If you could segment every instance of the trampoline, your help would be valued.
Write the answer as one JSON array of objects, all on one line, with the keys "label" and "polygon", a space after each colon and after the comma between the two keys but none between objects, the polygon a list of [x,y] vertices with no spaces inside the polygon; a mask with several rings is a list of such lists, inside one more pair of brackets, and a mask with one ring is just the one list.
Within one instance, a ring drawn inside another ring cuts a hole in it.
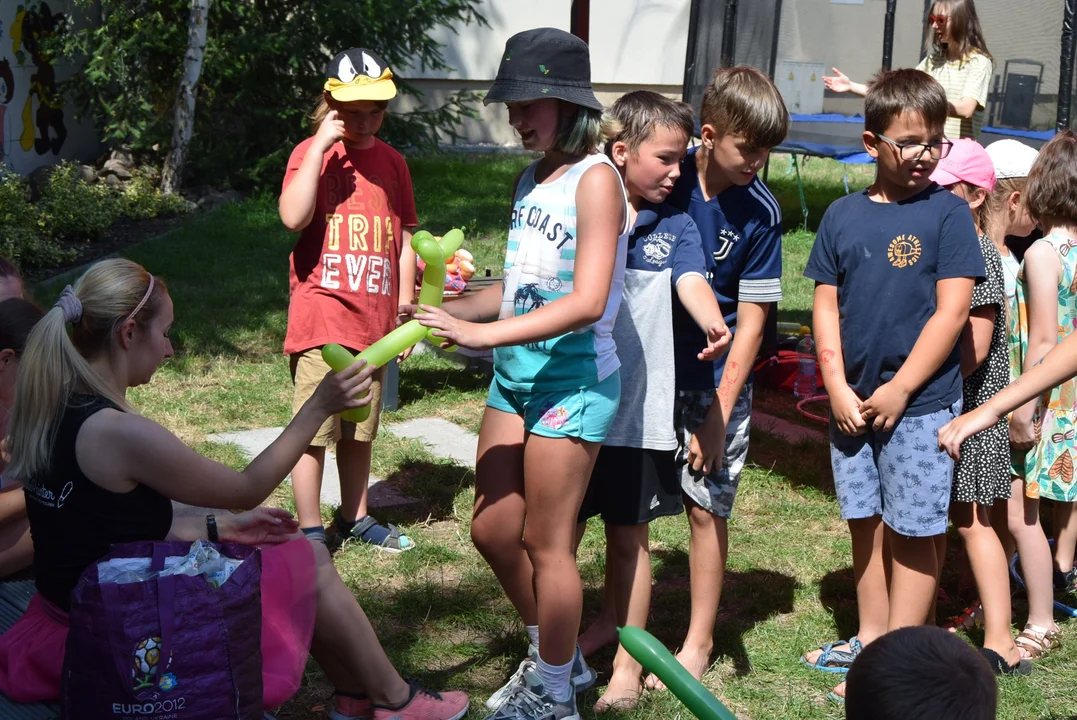
[{"label": "trampoline", "polygon": [[[793,80],[791,68],[800,67],[802,84],[806,72],[814,84],[835,65],[865,79],[880,68],[914,67],[925,54],[932,0],[888,0],[881,2],[819,5],[771,0],[691,0],[682,97],[698,109],[703,91],[716,67],[747,63],[764,71],[779,84]],[[984,144],[1009,137],[1038,148],[1053,136],[1055,130],[1070,127],[1074,77],[1074,28],[1077,17],[1077,0],[1023,0],[1019,11],[1011,0],[975,0],[995,67],[980,141]],[[807,206],[799,167],[805,156],[830,158],[849,164],[872,162],[862,146],[863,108],[847,95],[838,95],[806,82],[810,89],[799,96],[786,95],[789,83],[781,92],[793,114],[788,137],[775,151],[790,154],[790,173],[795,172],[805,226],[807,222]],[[773,352],[777,344],[776,314],[771,312],[761,357]]]},{"label": "trampoline", "polygon": [[[805,226],[809,215],[799,171],[797,156],[807,156],[831,158],[847,164],[869,164],[875,161],[864,149],[862,138],[864,118],[860,115],[849,116],[832,114],[791,114],[789,132],[785,141],[773,150],[791,155],[791,169],[795,170]],[[1011,138],[1038,149],[1055,135],[1055,130],[1027,130],[984,126],[979,141],[986,145],[1002,139]],[[846,192],[848,192],[848,182],[846,178]]]},{"label": "trampoline", "polygon": [[[1073,30],[1077,0],[1036,0],[1037,7],[1015,17],[1009,0],[976,0],[990,48],[996,41],[995,74],[985,113],[985,123],[980,140],[984,145],[1009,136],[1037,148],[1052,137],[1056,128],[1069,127],[1073,79],[1074,45]],[[835,49],[825,33],[812,33],[804,26],[813,20],[795,4],[788,3],[784,14],[782,0],[718,1],[693,0],[682,97],[697,107],[713,69],[721,65],[748,64],[764,70],[773,79],[781,61],[804,64],[829,72],[830,63],[844,64],[849,58],[841,48]],[[794,112],[787,139],[774,150],[800,156],[826,157],[853,164],[872,162],[861,142],[863,119],[861,115],[814,112]],[[899,62],[903,67],[923,55],[922,44],[928,33],[927,15],[932,3],[928,0],[911,8],[909,0],[902,1],[899,13],[897,0],[887,0],[881,19],[879,44],[883,68],[893,65],[895,33],[899,36]],[[1003,39],[1022,28],[1041,39],[1036,49]],[[835,100],[848,103],[850,97],[822,91],[817,84],[812,93],[816,107]],[[851,16],[833,14],[828,21],[833,24]],[[1015,43],[1022,53],[1036,57],[1005,57],[1016,51]],[[794,111],[801,98],[786,98],[787,103]],[[869,75],[875,68],[859,68],[858,75]],[[1052,94],[1049,85],[1057,76],[1057,92]],[[1038,68],[1038,74],[1028,75],[1028,67]],[[822,80],[813,69],[811,81]],[[851,29],[862,33],[866,27],[858,25]],[[1057,44],[1041,40],[1058,37]],[[1036,9],[1043,16],[1031,17]]]},{"label": "trampoline", "polygon": [[[861,164],[873,162],[871,158],[865,151],[861,140],[864,118],[858,115],[850,116],[831,114],[792,114],[790,128],[787,138],[775,151],[796,154],[832,158],[846,163]],[[983,127],[980,140],[984,145],[1006,138],[1016,139],[1037,149],[1055,135],[1055,130],[1029,130],[995,127]]]}]

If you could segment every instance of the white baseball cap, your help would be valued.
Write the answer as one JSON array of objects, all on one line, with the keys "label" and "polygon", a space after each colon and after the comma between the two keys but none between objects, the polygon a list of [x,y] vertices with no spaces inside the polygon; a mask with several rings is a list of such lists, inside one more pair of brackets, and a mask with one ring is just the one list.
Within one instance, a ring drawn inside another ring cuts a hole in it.
[{"label": "white baseball cap", "polygon": [[985,148],[994,165],[996,178],[998,179],[1027,177],[1034,163],[1038,156],[1039,152],[1031,147],[1013,139],[1002,139],[990,144]]}]

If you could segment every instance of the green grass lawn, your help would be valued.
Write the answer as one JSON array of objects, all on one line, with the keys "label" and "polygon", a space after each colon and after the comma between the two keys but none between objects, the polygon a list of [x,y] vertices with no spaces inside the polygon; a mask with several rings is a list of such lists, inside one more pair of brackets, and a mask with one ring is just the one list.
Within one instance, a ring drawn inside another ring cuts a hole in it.
[{"label": "green grass lawn", "polygon": [[[790,445],[756,432],[731,527],[729,567],[715,636],[716,658],[704,682],[742,718],[841,718],[844,712],[824,699],[835,678],[799,666],[798,655],[822,642],[855,633],[855,601],[848,534],[839,519],[824,445]],[[131,393],[136,404],[198,449],[238,468],[244,463],[235,448],[207,443],[208,433],[284,424],[289,417],[291,387],[282,348],[287,306],[287,258],[293,238],[280,227],[273,198],[259,198],[192,219],[177,231],[132,249],[129,256],[167,280],[176,304],[175,355],[147,386]],[[483,717],[480,704],[510,674],[526,648],[522,627],[468,537],[474,473],[428,454],[419,443],[383,433],[375,447],[375,474],[391,479],[420,503],[378,513],[417,540],[418,550],[393,558],[353,545],[338,552],[336,565],[369,614],[387,650],[402,672],[437,688],[465,689],[473,695],[473,717]],[[422,225],[437,233],[463,225],[480,267],[501,268],[512,179],[527,160],[519,157],[475,158],[451,156],[410,159]],[[819,218],[828,202],[845,193],[842,167],[830,161],[812,160],[803,169],[809,208],[808,229],[801,229],[800,200],[786,158],[772,160],[769,179],[786,216],[783,318],[802,322],[810,318],[811,284],[800,277]],[[487,379],[429,354],[408,361],[401,372],[401,408],[384,419],[387,424],[403,418],[438,415],[477,430]],[[1032,678],[1003,680],[1000,719],[1077,717],[1077,634],[1072,623],[1064,628],[1063,648],[1038,665]],[[655,588],[650,629],[671,648],[682,639],[688,622],[688,526],[683,516],[656,521],[652,531]],[[586,595],[585,622],[597,613],[604,567],[601,526],[591,523],[579,554]],[[320,719],[331,689],[312,662],[302,691],[277,717],[298,720]],[[644,720],[688,716],[669,694],[648,694],[638,710],[609,716]],[[870,183],[871,169],[853,168],[848,181],[855,190]],[[609,673],[612,649],[595,657],[601,684]],[[592,689],[579,698],[582,715],[590,719],[597,692]],[[51,300],[64,279],[37,289],[39,300]],[[290,507],[290,493],[282,488],[273,500]],[[1018,600],[1016,617],[1026,612]]]}]

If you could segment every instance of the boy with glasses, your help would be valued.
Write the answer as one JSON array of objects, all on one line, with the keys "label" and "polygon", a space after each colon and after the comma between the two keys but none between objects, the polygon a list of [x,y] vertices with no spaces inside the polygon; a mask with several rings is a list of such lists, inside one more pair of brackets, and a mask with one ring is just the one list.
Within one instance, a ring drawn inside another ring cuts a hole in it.
[{"label": "boy with glasses", "polygon": [[[952,147],[943,134],[948,105],[943,87],[919,70],[899,70],[878,75],[866,94],[864,146],[877,161],[877,180],[865,191],[837,200],[825,213],[804,275],[816,281],[813,318],[821,368],[832,406],[831,453],[835,486],[842,517],[850,526],[860,625],[859,637],[827,645],[802,659],[814,668],[835,673],[846,672],[863,646],[890,630],[925,623],[933,601],[939,569],[932,538],[946,532],[953,464],[936,442],[938,429],[961,412],[962,383],[958,339],[967,320],[974,284],[986,271],[967,204],[930,180],[931,172]],[[844,697],[844,682],[831,695],[839,701]],[[884,536],[892,557],[884,559]]]}]

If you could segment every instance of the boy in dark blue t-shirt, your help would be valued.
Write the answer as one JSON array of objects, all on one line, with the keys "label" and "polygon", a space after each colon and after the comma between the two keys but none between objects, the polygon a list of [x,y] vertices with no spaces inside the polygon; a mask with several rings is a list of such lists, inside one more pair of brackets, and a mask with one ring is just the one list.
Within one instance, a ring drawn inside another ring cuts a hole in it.
[{"label": "boy in dark blue t-shirt", "polygon": [[[747,458],[752,394],[751,372],[763,338],[766,317],[772,305],[781,299],[782,221],[778,204],[758,175],[772,149],[785,139],[789,117],[779,91],[765,74],[746,65],[717,70],[703,93],[700,112],[702,146],[691,150],[681,164],[681,174],[667,202],[687,212],[698,226],[706,259],[707,278],[734,338],[727,356],[706,362],[696,356],[707,340],[685,308],[675,298],[674,319],[676,386],[675,424],[678,443],[677,464],[691,530],[690,544],[692,609],[689,627],[677,659],[698,679],[709,666],[728,548],[728,525],[742,469]],[[646,680],[650,688],[660,684],[653,675]]]},{"label": "boy in dark blue t-shirt", "polygon": [[[830,644],[803,657],[804,663],[829,672],[845,671],[865,644],[898,627],[925,624],[934,600],[939,569],[933,540],[946,532],[953,461],[938,447],[938,430],[961,412],[962,385],[957,341],[967,320],[974,283],[986,271],[967,204],[928,178],[952,145],[942,134],[948,108],[944,89],[927,74],[913,69],[882,73],[871,85],[865,103],[864,147],[878,161],[876,180],[868,190],[836,200],[825,213],[804,274],[816,282],[813,316],[819,359],[832,410],[831,452],[834,481],[842,518],[848,521],[852,538],[860,627],[857,638]],[[890,568],[885,567],[884,539],[891,553]],[[844,682],[833,693],[843,698]]]}]

